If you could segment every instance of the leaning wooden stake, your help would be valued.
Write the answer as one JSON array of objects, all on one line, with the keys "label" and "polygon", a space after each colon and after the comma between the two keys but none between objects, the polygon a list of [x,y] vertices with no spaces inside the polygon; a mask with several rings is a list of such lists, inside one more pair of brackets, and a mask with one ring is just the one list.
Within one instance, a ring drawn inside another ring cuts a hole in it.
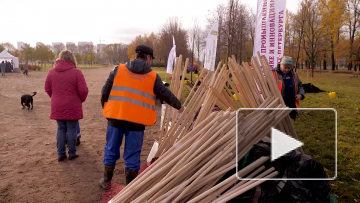
[{"label": "leaning wooden stake", "polygon": [[[257,181],[238,181],[236,174],[221,182],[217,183],[228,171],[235,167],[234,158],[241,159],[250,151],[254,144],[265,138],[270,136],[270,126],[279,126],[286,131],[292,131],[292,126],[287,119],[289,111],[267,111],[241,112],[238,117],[238,130],[235,126],[236,122],[235,112],[231,112],[239,106],[250,108],[281,108],[285,107],[271,72],[267,69],[262,70],[255,57],[251,67],[244,63],[241,67],[233,58],[229,58],[229,69],[224,67],[214,72],[203,71],[198,79],[202,85],[193,87],[186,101],[186,110],[180,115],[175,115],[172,120],[173,123],[169,131],[165,131],[158,153],[159,159],[151,165],[131,183],[112,199],[112,202],[208,202],[225,202],[263,182],[263,180]],[[270,158],[261,158],[237,173],[241,177],[272,177],[278,175],[273,169],[266,169],[260,166]],[[180,69],[176,69],[172,89],[177,96],[181,94],[183,81],[179,79]],[[215,105],[220,106],[225,112],[210,113]],[[235,141],[236,129],[239,133],[238,140],[238,146],[239,151],[235,151],[236,146]],[[262,67],[267,67],[267,60],[260,60]],[[240,99],[236,102],[232,97],[234,93]],[[199,110],[197,120],[193,119]],[[238,183],[233,188],[229,189],[234,183]]]}]

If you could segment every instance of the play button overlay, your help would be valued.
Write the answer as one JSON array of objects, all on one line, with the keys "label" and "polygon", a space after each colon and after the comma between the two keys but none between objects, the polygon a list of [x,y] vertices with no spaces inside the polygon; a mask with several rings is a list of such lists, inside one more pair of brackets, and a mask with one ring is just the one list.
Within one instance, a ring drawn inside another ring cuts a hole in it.
[{"label": "play button overlay", "polygon": [[303,146],[303,143],[278,130],[272,127],[271,130],[271,161],[273,161],[277,159],[291,151],[296,149],[299,147]]},{"label": "play button overlay", "polygon": [[[303,167],[311,170],[306,163],[304,166],[304,160],[315,161],[321,163],[324,171],[315,175],[301,176],[293,173],[279,176],[275,178],[255,178],[241,177],[236,173],[237,178],[242,181],[245,180],[270,180],[283,181],[284,177],[288,180],[295,180],[308,181],[312,180],[327,181],[331,181],[337,179],[337,148],[338,144],[337,137],[337,113],[335,109],[327,108],[241,108],[237,110],[236,135],[236,157],[235,161],[236,167],[236,171],[242,170],[247,163],[250,164],[249,159],[250,156],[257,157],[257,151],[262,150],[262,156],[269,157],[268,167],[276,165],[281,166],[281,169],[290,167],[295,170]],[[294,129],[298,137],[291,136],[291,123],[288,124],[289,129],[283,130],[277,127],[279,123],[284,121],[277,120],[268,127],[259,132],[263,135],[262,139],[249,150],[247,155],[240,153],[243,148],[239,144],[243,137],[247,135],[248,131],[243,129],[250,127],[239,120],[259,110],[263,114],[270,114],[276,111],[288,111],[290,110],[298,110],[299,116],[295,122],[291,121]],[[304,154],[299,152],[291,153],[303,146]],[[320,166],[318,170],[323,170]]]}]

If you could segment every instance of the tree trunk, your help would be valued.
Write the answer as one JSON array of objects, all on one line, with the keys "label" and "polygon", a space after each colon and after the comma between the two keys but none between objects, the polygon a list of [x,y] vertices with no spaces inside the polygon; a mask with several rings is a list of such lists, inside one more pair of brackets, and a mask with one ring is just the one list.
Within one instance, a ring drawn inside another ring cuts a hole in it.
[{"label": "tree trunk", "polygon": [[[300,36],[298,47],[297,54],[296,63],[296,67],[295,67],[297,70],[297,66],[300,53],[301,43],[302,38],[302,34]],[[303,32],[301,27],[301,33]]]},{"label": "tree trunk", "polygon": [[320,75],[322,70],[321,62],[320,63],[319,67],[320,69]]},{"label": "tree trunk", "polygon": [[314,71],[316,64],[315,60],[313,59],[315,58],[311,58],[310,61],[310,63],[312,71],[311,77],[314,77]]},{"label": "tree trunk", "polygon": [[331,42],[331,56],[332,66],[332,70],[335,70],[335,60],[334,47],[334,43],[332,39]]}]

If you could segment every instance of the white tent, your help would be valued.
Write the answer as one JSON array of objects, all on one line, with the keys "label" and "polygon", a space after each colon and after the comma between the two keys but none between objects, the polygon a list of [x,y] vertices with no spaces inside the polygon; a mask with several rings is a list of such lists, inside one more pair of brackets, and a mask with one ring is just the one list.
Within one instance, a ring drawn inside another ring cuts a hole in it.
[{"label": "white tent", "polygon": [[18,57],[15,57],[10,54],[5,50],[3,50],[0,54],[0,62],[4,60],[5,59],[12,59],[13,61],[13,66],[14,70],[17,68],[19,68],[19,62]]}]

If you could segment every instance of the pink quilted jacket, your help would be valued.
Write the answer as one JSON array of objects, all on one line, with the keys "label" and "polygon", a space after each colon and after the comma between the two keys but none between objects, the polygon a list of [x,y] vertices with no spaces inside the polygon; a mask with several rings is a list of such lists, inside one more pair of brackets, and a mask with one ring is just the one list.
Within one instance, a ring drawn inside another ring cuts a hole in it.
[{"label": "pink quilted jacket", "polygon": [[45,86],[45,90],[51,99],[51,113],[50,118],[56,120],[78,120],[83,118],[82,104],[86,99],[89,91],[83,74],[82,74],[81,70],[77,69],[75,65],[68,61],[64,60],[57,60],[55,67],[50,70],[46,79]]}]

